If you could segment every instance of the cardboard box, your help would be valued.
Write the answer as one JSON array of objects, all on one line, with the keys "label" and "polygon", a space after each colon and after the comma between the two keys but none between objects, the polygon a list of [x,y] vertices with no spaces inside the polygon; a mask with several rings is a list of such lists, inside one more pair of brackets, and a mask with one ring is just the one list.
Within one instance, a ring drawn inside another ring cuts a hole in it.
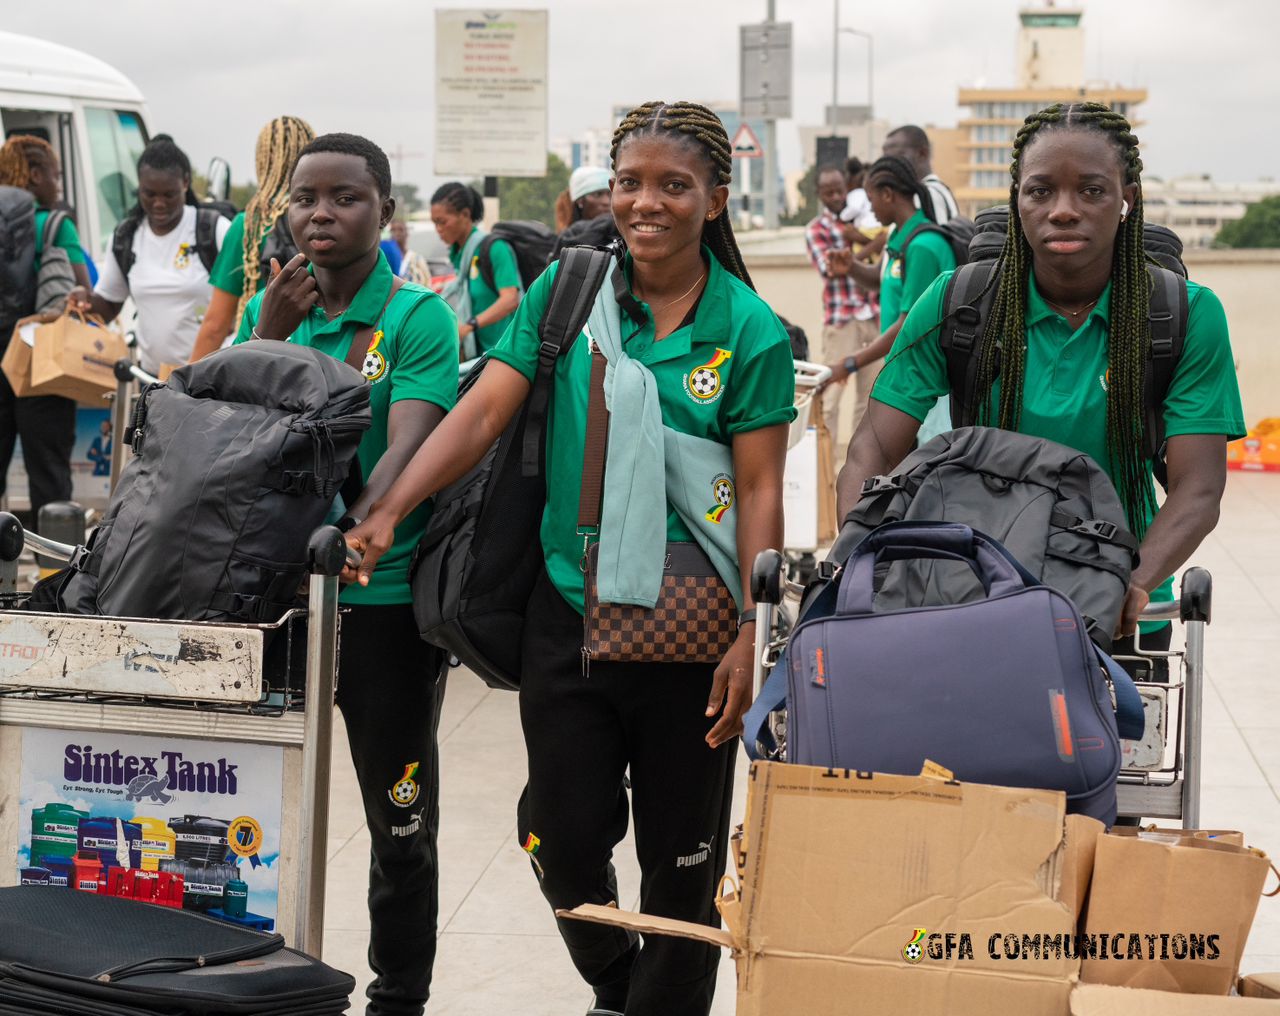
[{"label": "cardboard box", "polygon": [[1246,976],[1240,980],[1238,988],[1240,995],[1251,998],[1274,999],[1280,999],[1280,973],[1265,973]]},{"label": "cardboard box", "polygon": [[1238,997],[1218,997],[1195,994],[1181,994],[1152,990],[1088,984],[1080,984],[1072,992],[1070,998],[1070,1016],[1263,1016],[1280,1014],[1280,1002]]},{"label": "cardboard box", "polygon": [[1080,961],[1061,942],[1072,937],[1100,823],[1064,813],[1063,794],[763,762],[752,765],[741,854],[741,889],[720,899],[725,930],[587,905],[563,915],[652,933],[682,936],[730,948],[738,961],[738,1016],[846,1016],[849,1012],[1064,1016]]}]

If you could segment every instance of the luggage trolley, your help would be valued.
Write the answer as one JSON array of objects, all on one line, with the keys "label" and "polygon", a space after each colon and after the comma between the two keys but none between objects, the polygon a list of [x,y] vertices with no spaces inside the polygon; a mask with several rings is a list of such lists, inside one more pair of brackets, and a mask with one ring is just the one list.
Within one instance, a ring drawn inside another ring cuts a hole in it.
[{"label": "luggage trolley", "polygon": [[[1199,828],[1204,684],[1204,630],[1211,620],[1212,580],[1206,568],[1192,567],[1183,574],[1179,601],[1151,604],[1141,613],[1144,621],[1180,621],[1184,630],[1185,648],[1154,652],[1139,647],[1133,656],[1116,656],[1117,661],[1138,661],[1147,664],[1147,677],[1135,680],[1144,708],[1146,728],[1142,741],[1123,741],[1124,754],[1117,788],[1118,816],[1178,820],[1186,830]],[[753,564],[752,591],[756,607],[757,631],[770,633],[755,655],[753,672],[754,694],[759,695],[773,667],[777,665],[788,640],[791,628],[783,602],[787,597],[799,601],[806,587],[786,579],[784,558],[777,550],[764,550]],[[771,714],[769,724],[776,743],[770,750],[759,744],[762,755],[777,759],[785,758],[786,720],[784,709]],[[1153,681],[1154,662],[1163,659],[1169,662],[1169,683]]]},{"label": "luggage trolley", "polygon": [[[834,494],[822,488],[822,464],[818,461],[819,446],[815,436],[808,452],[792,453],[807,439],[814,413],[822,410],[818,395],[822,385],[830,379],[832,370],[824,365],[796,359],[794,367],[796,417],[790,424],[788,435],[788,456],[784,478],[785,518],[790,521],[785,533],[786,553],[789,577],[802,580],[811,576],[813,557],[820,548],[821,538],[819,519],[820,499]],[[834,516],[834,503],[831,507]]]},{"label": "luggage trolley", "polygon": [[[338,637],[338,577],[345,561],[359,562],[335,527],[322,526],[311,535],[308,551],[311,571],[306,609],[293,609],[274,624],[190,622],[41,613],[23,609],[25,593],[0,596],[0,767],[0,885],[15,881],[20,810],[18,806],[23,737],[36,727],[72,731],[89,743],[93,734],[177,739],[213,744],[228,753],[236,746],[280,748],[280,827],[268,832],[279,849],[276,923],[293,947],[318,957],[322,946],[331,748]],[[14,516],[0,512],[0,560],[12,568],[24,546],[47,556],[69,561],[80,549],[28,534]],[[201,827],[188,837],[193,844],[215,843]],[[196,827],[209,821],[190,817],[179,822]],[[226,829],[226,851],[235,829]],[[33,864],[36,817],[32,814]],[[262,793],[275,789],[264,781]]]}]

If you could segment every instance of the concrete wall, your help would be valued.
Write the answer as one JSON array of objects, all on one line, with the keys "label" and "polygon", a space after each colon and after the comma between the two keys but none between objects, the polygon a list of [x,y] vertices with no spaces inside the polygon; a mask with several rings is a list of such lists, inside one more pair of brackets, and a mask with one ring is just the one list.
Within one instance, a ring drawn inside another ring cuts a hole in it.
[{"label": "concrete wall", "polygon": [[[1280,416],[1280,250],[1188,252],[1187,261],[1190,277],[1216,291],[1227,312],[1247,423],[1251,425],[1268,416]],[[767,243],[755,244],[749,236],[743,238],[743,252],[758,290],[778,313],[807,330],[815,358],[820,355],[822,326],[821,281],[803,252],[803,232],[797,229],[791,236],[771,235]],[[789,246],[796,253],[780,253]]]}]

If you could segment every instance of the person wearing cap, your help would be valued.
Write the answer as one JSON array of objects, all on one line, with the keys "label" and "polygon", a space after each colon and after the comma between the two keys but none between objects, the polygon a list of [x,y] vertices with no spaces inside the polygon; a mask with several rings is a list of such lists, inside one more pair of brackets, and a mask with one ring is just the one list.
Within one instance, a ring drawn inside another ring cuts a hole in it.
[{"label": "person wearing cap", "polygon": [[557,228],[560,234],[552,254],[552,260],[556,259],[564,247],[579,245],[604,246],[619,236],[611,212],[610,171],[598,166],[583,166],[573,170],[567,191],[561,193],[556,206]]}]

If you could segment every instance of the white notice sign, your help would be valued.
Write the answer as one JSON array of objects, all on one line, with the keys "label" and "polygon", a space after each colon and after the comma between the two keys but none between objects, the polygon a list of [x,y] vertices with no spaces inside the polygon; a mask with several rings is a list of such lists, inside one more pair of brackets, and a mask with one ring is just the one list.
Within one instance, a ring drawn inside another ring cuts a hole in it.
[{"label": "white notice sign", "polygon": [[547,112],[548,15],[545,10],[437,10],[436,15],[436,125],[434,171],[441,176],[520,176],[539,177],[545,174],[548,145]]}]

